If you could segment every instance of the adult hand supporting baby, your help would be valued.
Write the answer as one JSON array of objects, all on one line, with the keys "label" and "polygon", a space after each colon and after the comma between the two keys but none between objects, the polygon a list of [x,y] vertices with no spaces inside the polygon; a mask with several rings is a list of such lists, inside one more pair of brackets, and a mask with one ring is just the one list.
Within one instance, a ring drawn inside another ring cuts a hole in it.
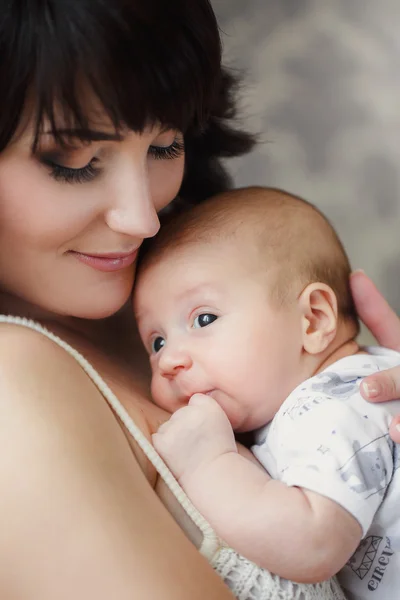
[{"label": "adult hand supporting baby", "polygon": [[[351,275],[350,284],[356,308],[360,318],[381,345],[400,352],[400,320],[373,283],[362,271],[356,271]],[[366,377],[363,381],[361,387],[361,393],[366,400],[377,402],[400,399],[400,366]],[[390,435],[395,442],[400,443],[400,414],[392,422],[390,428]]]},{"label": "adult hand supporting baby", "polygon": [[188,405],[176,411],[169,420],[164,423],[152,437],[153,444],[155,448],[165,461],[182,486],[186,488],[188,479],[192,477],[199,468],[207,466],[218,457],[229,452],[237,452],[236,442],[232,428],[228,419],[224,412],[213,398],[204,394],[194,394],[190,399]]}]

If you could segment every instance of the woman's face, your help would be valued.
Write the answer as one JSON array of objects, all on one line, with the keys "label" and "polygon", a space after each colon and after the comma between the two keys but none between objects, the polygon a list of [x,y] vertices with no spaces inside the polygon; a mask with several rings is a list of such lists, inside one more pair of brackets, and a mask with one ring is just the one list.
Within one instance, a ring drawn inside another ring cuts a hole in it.
[{"label": "woman's face", "polygon": [[157,126],[146,129],[143,134],[127,131],[118,139],[111,123],[103,119],[97,119],[92,127],[94,140],[84,144],[74,137],[72,146],[65,149],[57,146],[50,132],[41,136],[37,153],[31,154],[32,128],[28,128],[0,154],[0,277],[1,291],[46,311],[58,314],[93,319],[106,317],[117,311],[127,300],[133,285],[136,251],[144,239],[153,236],[160,228],[157,213],[175,197],[181,185],[184,167],[182,136],[177,132]]}]

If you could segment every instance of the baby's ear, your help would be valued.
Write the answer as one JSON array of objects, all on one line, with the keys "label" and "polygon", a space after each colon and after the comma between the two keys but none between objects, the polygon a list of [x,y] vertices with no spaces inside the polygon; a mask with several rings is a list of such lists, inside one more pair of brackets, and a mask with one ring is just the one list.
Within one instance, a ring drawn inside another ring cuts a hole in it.
[{"label": "baby's ear", "polygon": [[323,283],[312,283],[307,286],[301,294],[298,301],[302,317],[302,328],[303,346],[304,350],[310,354],[317,354],[325,350],[335,337],[337,329],[338,312],[336,295],[330,287]]}]

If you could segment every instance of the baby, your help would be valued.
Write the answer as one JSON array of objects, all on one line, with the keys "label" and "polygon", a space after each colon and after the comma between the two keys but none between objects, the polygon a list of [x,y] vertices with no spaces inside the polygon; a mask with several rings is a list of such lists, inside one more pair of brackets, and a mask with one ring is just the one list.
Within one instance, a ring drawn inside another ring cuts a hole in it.
[{"label": "baby", "polygon": [[[163,227],[140,262],[133,302],[140,334],[149,354],[152,370],[152,396],[158,405],[174,413],[152,438],[156,447],[192,501],[224,540],[256,563],[285,578],[300,582],[318,582],[340,571],[339,579],[351,598],[388,600],[397,597],[400,589],[400,490],[399,451],[387,434],[392,414],[399,413],[399,402],[376,405],[363,401],[358,388],[364,376],[400,363],[400,354],[381,348],[360,349],[357,344],[358,324],[348,285],[350,266],[344,250],[328,220],[308,202],[277,189],[251,188],[224,193],[174,218]],[[252,453],[236,444],[234,432],[256,431]]]}]

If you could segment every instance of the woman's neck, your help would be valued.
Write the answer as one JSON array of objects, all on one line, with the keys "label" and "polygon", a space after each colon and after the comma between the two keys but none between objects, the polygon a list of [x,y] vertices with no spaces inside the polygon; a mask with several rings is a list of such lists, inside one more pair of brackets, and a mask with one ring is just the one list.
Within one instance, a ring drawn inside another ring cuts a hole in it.
[{"label": "woman's neck", "polygon": [[142,352],[140,339],[136,328],[132,309],[128,303],[115,314],[107,318],[92,320],[60,315],[44,310],[20,298],[1,291],[0,296],[0,313],[27,318],[39,322],[45,327],[62,337],[72,338],[86,344],[91,344],[106,353],[114,355],[125,354],[128,350]]}]

